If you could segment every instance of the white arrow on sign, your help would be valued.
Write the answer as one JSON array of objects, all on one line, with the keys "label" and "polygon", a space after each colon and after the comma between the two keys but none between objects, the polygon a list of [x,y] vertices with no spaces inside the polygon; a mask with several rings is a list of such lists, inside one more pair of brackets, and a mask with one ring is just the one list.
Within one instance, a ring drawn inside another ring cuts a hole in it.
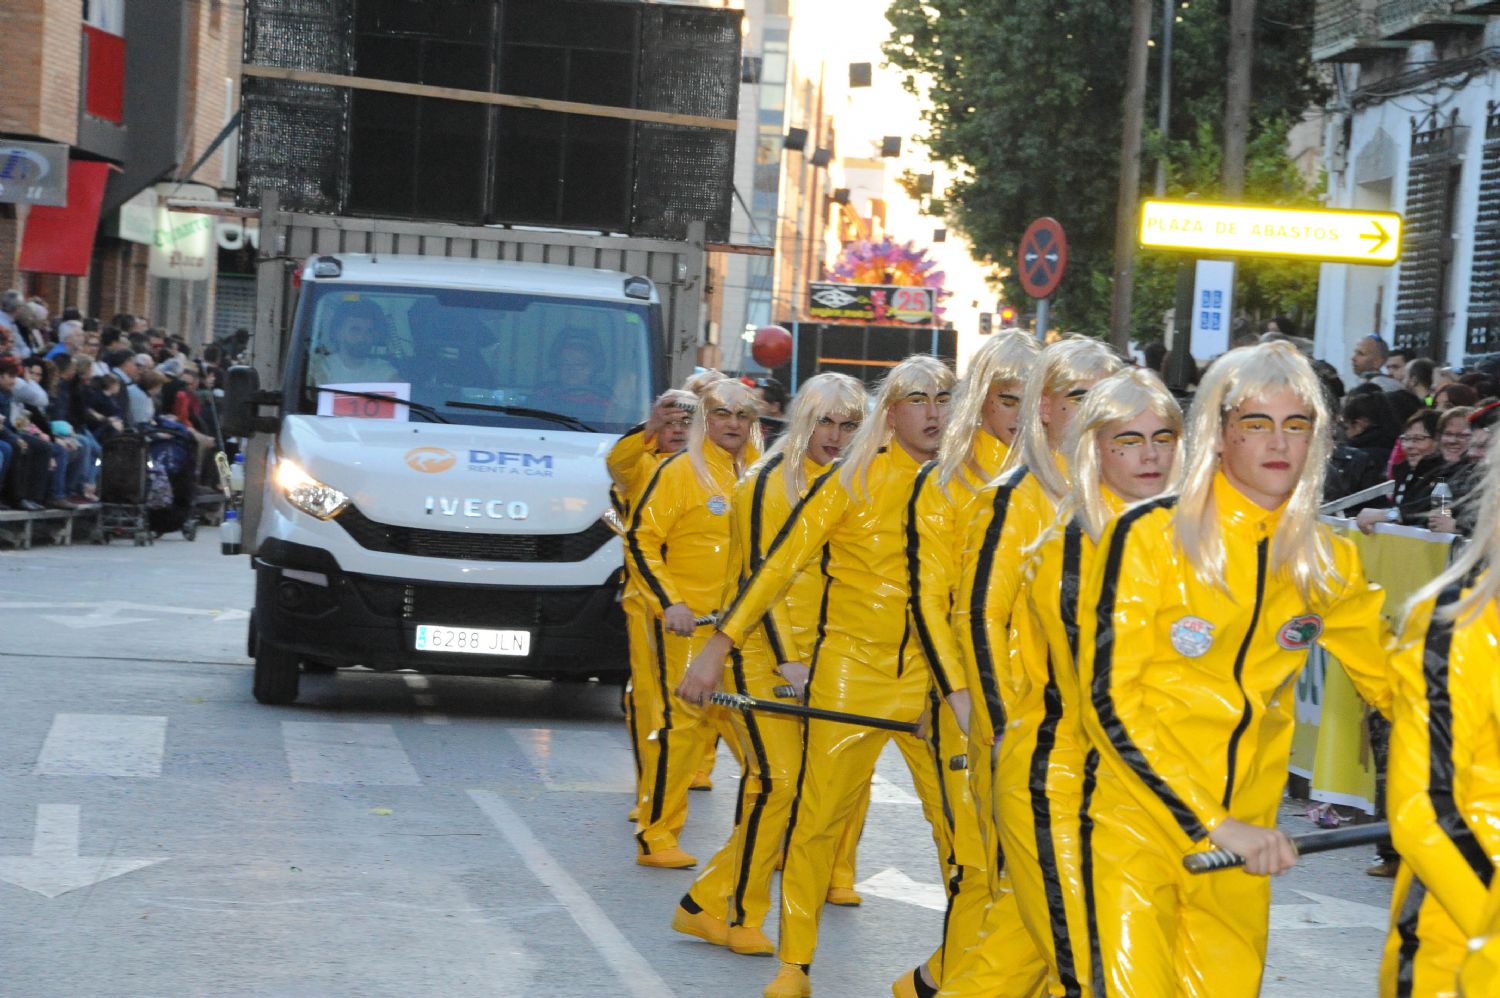
[{"label": "white arrow on sign", "polygon": [[51,898],[165,861],[166,857],[146,859],[127,859],[111,857],[79,857],[79,835],[80,809],[78,805],[38,804],[32,856],[0,857],[0,880],[44,896]]}]

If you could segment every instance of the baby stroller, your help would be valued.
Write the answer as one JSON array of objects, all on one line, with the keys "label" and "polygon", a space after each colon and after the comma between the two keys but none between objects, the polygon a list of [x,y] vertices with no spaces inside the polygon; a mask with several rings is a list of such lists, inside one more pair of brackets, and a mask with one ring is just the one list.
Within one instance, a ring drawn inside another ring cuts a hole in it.
[{"label": "baby stroller", "polygon": [[121,434],[104,442],[100,486],[103,503],[100,517],[101,538],[105,544],[115,537],[132,537],[137,546],[152,543],[156,536],[180,530],[186,540],[194,540],[198,523],[196,512],[196,441],[189,430],[177,423],[159,419],[144,433]]},{"label": "baby stroller", "polygon": [[149,479],[146,506],[149,526],[153,534],[158,536],[180,530],[185,539],[191,541],[195,538],[197,523],[195,504],[197,471],[196,464],[197,445],[190,430],[178,423],[158,420],[149,433],[150,462],[148,466]]}]

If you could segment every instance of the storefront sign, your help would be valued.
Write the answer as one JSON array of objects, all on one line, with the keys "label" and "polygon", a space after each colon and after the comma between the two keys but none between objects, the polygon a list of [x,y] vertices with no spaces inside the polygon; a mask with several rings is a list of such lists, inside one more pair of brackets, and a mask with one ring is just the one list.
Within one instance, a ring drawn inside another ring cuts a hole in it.
[{"label": "storefront sign", "polygon": [[30,142],[0,139],[0,202],[61,207],[67,205],[68,179],[68,146],[63,144]]},{"label": "storefront sign", "polygon": [[204,185],[159,185],[157,192],[158,204],[148,270],[151,277],[197,281],[209,279],[216,270],[217,250],[214,239],[215,216],[197,213],[169,211],[163,204],[167,197],[212,201],[217,200],[217,192]]},{"label": "storefront sign", "polygon": [[806,317],[812,321],[843,321],[880,325],[930,326],[935,323],[935,290],[927,287],[830,283],[812,283]]}]

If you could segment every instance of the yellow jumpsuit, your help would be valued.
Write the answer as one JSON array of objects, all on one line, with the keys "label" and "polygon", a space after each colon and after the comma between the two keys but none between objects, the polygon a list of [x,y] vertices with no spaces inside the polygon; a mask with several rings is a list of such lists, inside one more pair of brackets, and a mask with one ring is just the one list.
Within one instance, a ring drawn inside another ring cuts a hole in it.
[{"label": "yellow jumpsuit", "polygon": [[1500,883],[1490,888],[1487,904],[1481,920],[1484,927],[1481,934],[1470,940],[1468,954],[1464,960],[1459,976],[1459,995],[1463,998],[1497,998],[1500,994]]},{"label": "yellow jumpsuit", "polygon": [[1209,848],[1208,833],[1228,818],[1274,828],[1289,761],[1295,681],[1315,641],[1338,657],[1363,697],[1388,712],[1391,698],[1380,613],[1384,592],[1366,582],[1354,545],[1327,532],[1341,586],[1332,598],[1303,599],[1291,578],[1270,568],[1270,549],[1282,510],[1265,510],[1237,492],[1220,472],[1214,482],[1214,506],[1226,554],[1223,587],[1201,582],[1174,539],[1172,498],[1137,505],[1116,519],[1102,539],[1079,608],[1079,682],[1090,698],[1082,719],[1101,758],[1097,772],[1087,772],[1080,851],[1092,861],[1090,923],[1103,963],[1093,969],[1096,993],[1133,998],[1181,995],[1227,998],[1258,995],[1264,966],[1270,902],[1270,878],[1233,870],[1193,877],[1181,867],[1183,854]]},{"label": "yellow jumpsuit", "polygon": [[[910,641],[905,516],[919,464],[895,444],[873,457],[867,474],[870,498],[851,496],[835,473],[779,531],[762,563],[742,585],[718,627],[739,647],[800,569],[816,560],[823,583],[807,696],[811,706],[917,722],[927,708],[930,672]],[[783,874],[779,953],[782,962],[806,965],[812,963],[819,920],[829,886],[838,839],[869,785],[880,751],[893,736],[907,761],[935,837],[942,835],[940,775],[927,744],[915,736],[814,719],[808,722]]]},{"label": "yellow jumpsuit", "polygon": [[673,604],[684,603],[699,617],[718,611],[723,590],[730,531],[730,496],[738,474],[733,457],[710,441],[704,441],[704,457],[713,487],[700,481],[687,451],[672,455],[659,465],[634,505],[627,540],[627,555],[641,579],[641,597],[650,611],[651,681],[661,712],[641,741],[643,783],[639,800],[637,841],[643,856],[675,845],[687,812],[686,794],[708,748],[719,734],[716,724],[724,715],[676,699],[672,693],[681,680],[689,660],[712,632],[712,625],[700,625],[690,638],[666,632],[661,614]]},{"label": "yellow jumpsuit", "polygon": [[1402,858],[1393,901],[1393,925],[1382,966],[1382,995],[1454,995],[1469,939],[1487,930],[1484,913],[1500,850],[1500,650],[1500,614],[1492,601],[1477,616],[1455,623],[1433,619],[1434,609],[1455,603],[1462,593],[1455,585],[1411,613],[1392,663],[1396,694],[1388,772],[1388,809],[1393,841]]},{"label": "yellow jumpsuit", "polygon": [[[979,473],[967,467],[961,469],[962,481],[952,481],[945,490],[937,482],[935,462],[927,464],[919,474],[908,518],[908,568],[911,579],[913,631],[924,658],[943,665],[934,671],[936,694],[944,698],[954,691],[940,678],[949,674],[962,679],[975,698],[982,694],[971,684],[952,618],[961,571],[965,534],[976,510],[978,494],[1003,463],[1009,448],[1001,441],[982,430],[976,433],[973,458]],[[966,737],[951,710],[934,710],[928,740],[942,770],[951,850],[946,858],[948,903],[942,943],[927,964],[931,978],[941,984],[947,970],[955,967],[962,952],[977,939],[991,895],[991,871],[969,776],[970,755]]]},{"label": "yellow jumpsuit", "polygon": [[[728,712],[745,764],[735,825],[725,846],[707,863],[682,903],[689,911],[702,910],[733,925],[762,927],[770,905],[770,884],[783,848],[801,762],[804,726],[799,718],[774,714],[732,711]],[[776,689],[788,683],[777,671],[782,662],[810,662],[823,586],[823,576],[814,568],[803,570],[734,652],[722,686],[728,691],[766,699],[777,699]],[[732,499],[729,599],[758,566],[794,509],[787,497],[781,456],[776,456],[737,484]],[[868,789],[839,843],[832,886],[854,887],[855,855],[868,798]],[[804,458],[803,479],[810,495],[826,486],[828,470]]]},{"label": "yellow jumpsuit", "polygon": [[[1029,739],[1006,735],[997,763],[996,788],[1001,838],[1023,923],[1048,961],[1048,992],[1058,996],[1091,996],[1092,937],[1088,927],[1085,888],[1092,857],[1083,854],[1079,843],[1086,775],[1097,771],[1097,755],[1089,745],[1081,723],[1082,702],[1076,667],[1079,591],[1094,556],[1094,544],[1077,517],[1053,523],[1028,561],[1014,614],[1027,616],[1026,630],[1043,641],[1023,658],[1013,655],[1011,664],[1024,670],[1010,686],[1020,691],[1014,707],[1007,703],[1008,713],[1040,717]],[[1125,504],[1102,486],[1104,502],[1117,513]]]}]

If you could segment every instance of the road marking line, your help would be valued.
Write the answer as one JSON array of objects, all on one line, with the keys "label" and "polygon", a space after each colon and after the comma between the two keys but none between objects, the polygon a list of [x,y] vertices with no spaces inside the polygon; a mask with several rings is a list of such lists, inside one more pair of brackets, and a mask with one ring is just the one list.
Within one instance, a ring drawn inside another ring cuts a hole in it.
[{"label": "road marking line", "polygon": [[420,716],[423,722],[432,725],[448,725],[451,721],[446,715],[439,713],[427,712],[423,712]]},{"label": "road marking line", "polygon": [[620,979],[626,992],[639,998],[673,998],[673,992],[589,895],[537,839],[525,823],[497,793],[469,789],[468,794],[504,836],[529,869],[566,909],[575,922]]},{"label": "road marking line", "polygon": [[0,880],[50,898],[163,862],[167,857],[130,859],[111,856],[97,857],[80,857],[79,852],[81,808],[77,805],[38,804],[33,849],[31,856],[0,856]]},{"label": "road marking line", "polygon": [[509,728],[508,733],[520,747],[548,790],[558,792],[634,793],[636,789],[633,765],[628,749],[621,741],[600,732],[549,729]]},{"label": "road marking line", "polygon": [[166,716],[57,713],[33,769],[36,775],[96,775],[130,777],[160,777],[167,725]]},{"label": "road marking line", "polygon": [[942,884],[917,882],[897,868],[887,868],[859,883],[855,888],[858,893],[899,901],[937,911],[946,911],[948,900]]},{"label": "road marking line", "polygon": [[363,723],[289,722],[282,721],[284,747],[293,781],[306,783],[402,786],[421,784],[421,780],[389,724]]}]

